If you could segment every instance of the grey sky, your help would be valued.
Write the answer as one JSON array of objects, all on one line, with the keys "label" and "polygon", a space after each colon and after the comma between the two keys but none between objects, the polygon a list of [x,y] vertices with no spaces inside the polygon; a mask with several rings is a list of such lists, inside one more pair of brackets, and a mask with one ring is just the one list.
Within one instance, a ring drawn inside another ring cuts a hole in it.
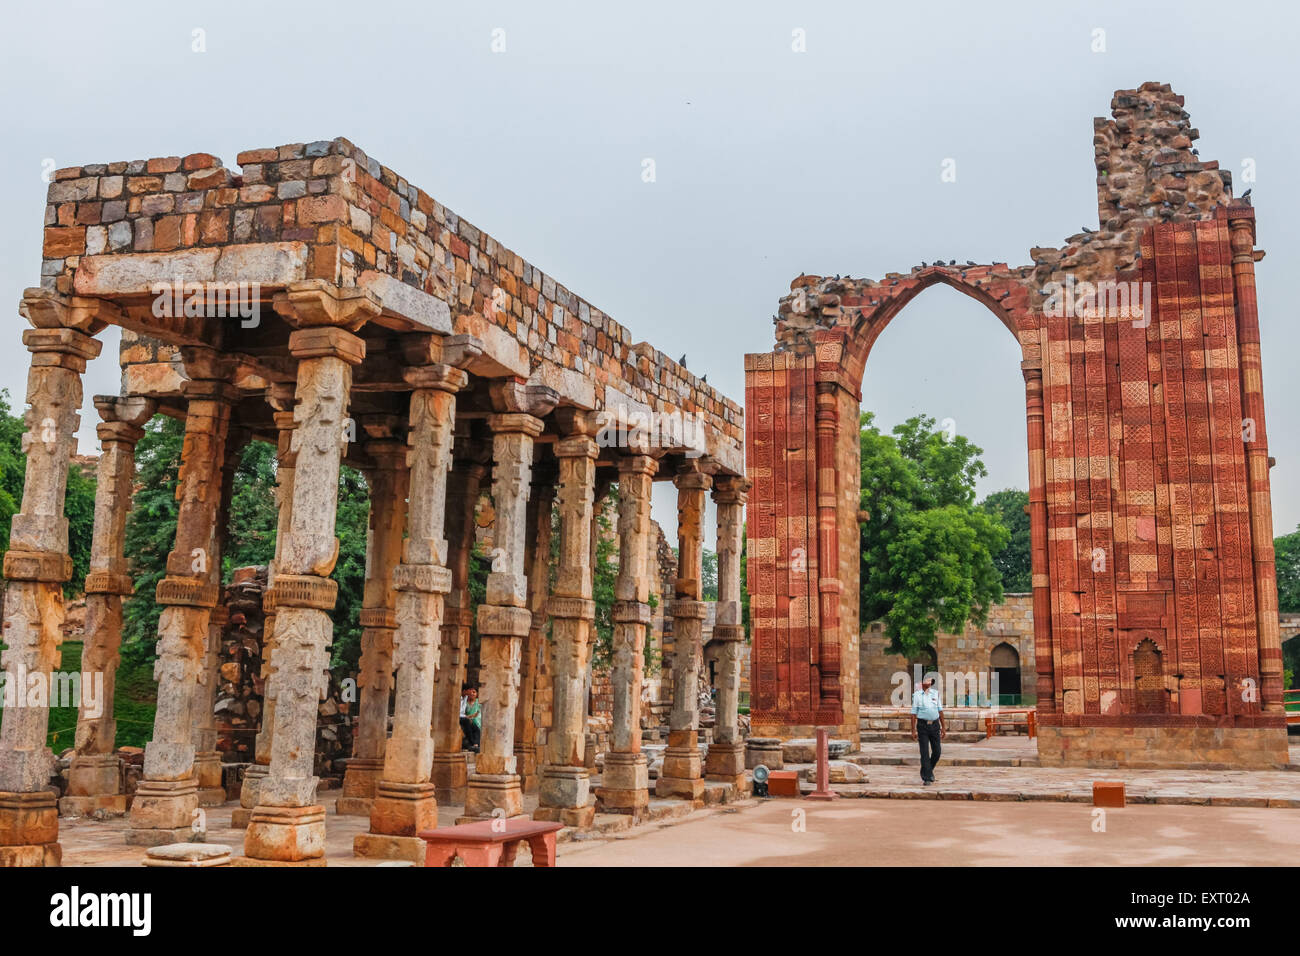
[{"label": "grey sky", "polygon": [[[1286,3],[31,3],[9,9],[0,41],[6,147],[0,151],[0,290],[15,307],[23,288],[38,284],[45,184],[40,177],[47,157],[60,166],[210,151],[232,165],[237,151],[343,135],[738,400],[743,400],[743,352],[768,351],[777,299],[800,272],[877,277],[926,259],[1027,262],[1030,245],[1057,246],[1082,225],[1096,226],[1092,116],[1107,114],[1112,91],[1151,81],[1171,82],[1203,133],[1199,152],[1233,170],[1238,194],[1249,184],[1259,213],[1259,241],[1269,256],[1257,267],[1277,533],[1300,523],[1300,496],[1294,490],[1300,437],[1291,417],[1300,389],[1290,371],[1300,340],[1284,278],[1296,272],[1300,194],[1289,174],[1298,149],[1291,100],[1298,81],[1294,48],[1298,14]],[[990,474],[980,492],[1026,484],[1023,390],[1017,348],[990,313],[947,288],[930,290],[917,299],[881,337],[866,372],[863,403],[887,426],[920,411],[946,418],[983,447]],[[87,376],[82,450],[94,448],[91,394],[117,390],[115,334]],[[21,407],[27,358],[15,308],[7,347],[0,349],[0,383]],[[675,528],[671,488],[660,486],[654,516]],[[957,182],[941,183],[940,167],[946,157],[957,161]],[[1242,160],[1257,162],[1258,182],[1243,184]],[[192,53],[193,30],[205,30],[206,53]],[[655,160],[656,182],[642,181],[643,159]],[[1106,52],[1092,53],[1095,29],[1104,29]],[[492,52],[493,30],[504,30],[505,52]],[[804,30],[807,52],[793,51],[794,30]]]}]

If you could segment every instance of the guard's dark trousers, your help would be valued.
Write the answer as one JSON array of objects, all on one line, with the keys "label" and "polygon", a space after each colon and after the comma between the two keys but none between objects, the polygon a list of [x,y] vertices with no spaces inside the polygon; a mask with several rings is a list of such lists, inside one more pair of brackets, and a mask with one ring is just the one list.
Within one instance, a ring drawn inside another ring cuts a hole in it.
[{"label": "guard's dark trousers", "polygon": [[933,771],[939,760],[941,755],[940,725],[938,720],[927,720],[917,719],[917,733],[920,751],[921,775],[923,781],[934,781]]}]

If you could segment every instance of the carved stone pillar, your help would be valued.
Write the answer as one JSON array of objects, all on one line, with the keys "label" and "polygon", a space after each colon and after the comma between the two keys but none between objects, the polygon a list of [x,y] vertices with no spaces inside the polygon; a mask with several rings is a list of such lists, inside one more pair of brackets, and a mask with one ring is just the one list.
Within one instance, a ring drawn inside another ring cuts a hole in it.
[{"label": "carved stone pillar", "polygon": [[[462,749],[462,734],[459,722],[459,703],[465,678],[473,611],[469,589],[469,567],[475,532],[474,511],[487,467],[469,455],[457,458],[448,480],[447,507],[445,524],[448,543],[448,567],[452,575],[452,584],[444,610],[440,656],[435,680],[434,747],[433,779],[436,800],[442,804],[464,804],[467,784],[467,752]],[[469,438],[467,432],[457,437],[457,449]]]},{"label": "carved stone pillar", "polygon": [[492,493],[495,515],[493,569],[487,578],[486,601],[478,607],[477,620],[480,643],[480,675],[482,710],[482,735],[475,773],[469,776],[464,821],[491,818],[497,809],[507,817],[523,815],[522,789],[514,751],[515,708],[518,700],[521,645],[531,629],[532,615],[527,606],[527,581],[524,569],[527,530],[526,511],[531,475],[534,440],[544,428],[540,416],[555,406],[556,394],[547,389],[538,394],[521,383],[507,382],[493,386],[493,401],[500,411],[488,420],[493,433],[493,476]]},{"label": "carved stone pillar", "polygon": [[531,629],[524,641],[521,655],[520,692],[515,714],[515,753],[523,791],[527,793],[537,792],[541,762],[538,752],[538,730],[535,716],[536,686],[544,655],[548,653],[548,643],[544,632],[547,616],[550,558],[552,539],[552,513],[555,496],[554,468],[535,464],[532,488],[528,503],[526,520],[529,541],[525,572],[528,580],[528,605],[531,615]]},{"label": "carved stone pillar", "polygon": [[[39,290],[27,290],[21,310],[35,328],[23,331],[23,340],[31,355],[22,450],[28,455],[21,511],[12,518],[10,546],[4,558],[5,596],[3,665],[7,687],[26,689],[34,676],[49,684],[50,675],[60,664],[61,625],[64,618],[62,585],[71,575],[64,510],[67,472],[77,430],[82,393],[81,376],[88,360],[98,355],[102,345],[90,336],[101,327],[92,302],[83,308]],[[5,706],[0,724],[0,866],[59,866],[58,813],[54,794],[46,789],[55,761],[46,743],[48,724],[48,696],[43,702],[24,700],[22,706]]]},{"label": "carved stone pillar", "polygon": [[144,774],[132,801],[127,844],[150,846],[192,840],[194,811],[198,808],[198,780],[195,774],[194,711],[203,707],[212,610],[219,600],[212,570],[219,565],[219,518],[222,501],[223,466],[232,407],[238,394],[224,379],[221,357],[209,350],[185,350],[190,381],[185,384],[187,411],[177,494],[179,505],[175,546],[167,557],[166,576],[157,585],[156,602],[162,606],[154,677],[158,683],[156,713],[152,738],[145,747]]},{"label": "carved stone pillar", "polygon": [[96,811],[119,817],[126,813],[126,797],[122,792],[119,762],[115,750],[116,723],[114,717],[115,684],[122,630],[122,600],[134,592],[123,548],[126,521],[131,505],[135,469],[134,448],[144,432],[141,426],[154,414],[156,402],[142,397],[95,396],[95,405],[103,421],[96,427],[102,450],[97,467],[96,503],[89,569],[85,583],[86,601],[85,641],[81,665],[82,686],[102,685],[95,697],[98,707],[93,713],[84,704],[79,708],[76,736],[76,752],[70,764],[68,794],[59,800],[59,811],[66,816],[86,816]]},{"label": "carved stone pillar", "polygon": [[276,500],[278,512],[277,533],[274,559],[269,563],[267,588],[263,598],[264,618],[260,677],[263,692],[260,724],[255,740],[254,763],[246,769],[240,792],[240,808],[232,811],[232,827],[245,828],[256,805],[261,781],[265,778],[270,764],[275,719],[275,683],[271,678],[274,668],[274,653],[276,642],[276,613],[274,603],[275,570],[290,530],[296,454],[292,444],[292,434],[296,424],[293,408],[294,400],[292,387],[275,385],[268,390],[267,400],[277,410],[272,415],[278,431]]},{"label": "carved stone pillar", "polygon": [[[1264,713],[1281,714],[1285,711],[1283,692],[1284,666],[1279,621],[1271,493],[1270,467],[1262,383],[1261,343],[1255,282],[1255,223],[1253,213],[1229,219],[1233,279],[1235,294],[1244,434],[1251,425],[1252,437],[1246,444],[1247,486],[1250,505],[1251,538],[1260,683],[1258,699]],[[1245,704],[1249,695],[1238,689],[1236,696]]]},{"label": "carved stone pillar", "polygon": [[373,438],[364,449],[377,465],[368,471],[370,511],[366,574],[360,624],[363,628],[358,684],[360,692],[358,723],[336,810],[340,814],[370,816],[377,786],[382,776],[392,686],[396,596],[392,588],[393,574],[401,555],[409,480],[405,443],[392,438],[393,423],[373,421],[362,425]]},{"label": "carved stone pillar", "polygon": [[339,544],[334,534],[342,447],[349,431],[347,417],[353,368],[365,358],[365,341],[350,333],[379,311],[378,301],[363,292],[338,289],[319,282],[305,282],[275,297],[275,309],[298,328],[289,337],[289,351],[298,361],[293,447],[296,457],[289,528],[276,565],[272,599],[276,612],[276,648],[271,680],[275,706],[271,759],[245,834],[245,856],[237,862],[249,865],[324,865],[325,813],[317,802],[314,763],[317,707],[327,687],[328,658],[337,585],[329,576],[337,560]]},{"label": "carved stone pillar", "polygon": [[222,583],[222,564],[227,545],[230,506],[232,498],[234,473],[239,463],[242,450],[250,438],[248,432],[231,427],[227,438],[221,482],[221,498],[215,530],[213,549],[208,561],[209,579],[218,597],[218,604],[210,610],[207,641],[204,647],[198,692],[195,699],[192,735],[195,748],[194,773],[198,787],[199,806],[219,806],[225,802],[226,796],[224,788],[220,754],[217,749],[218,732],[214,710],[217,688],[220,681],[220,653],[223,636],[229,619],[228,609],[220,602]]},{"label": "carved stone pillar", "polygon": [[673,619],[674,649],[672,665],[673,683],[673,705],[670,713],[669,738],[662,771],[657,781],[656,792],[659,796],[699,799],[703,793],[702,767],[698,746],[699,707],[699,678],[703,621],[706,615],[706,604],[702,600],[702,565],[703,519],[706,495],[711,485],[711,476],[699,471],[685,471],[673,479],[678,491],[679,558],[675,584],[676,598],[670,609]]},{"label": "carved stone pillar", "polygon": [[565,438],[555,446],[559,467],[559,507],[560,537],[555,586],[548,606],[552,621],[551,663],[552,719],[547,738],[546,758],[540,790],[540,806],[534,814],[534,819],[564,822],[568,826],[590,826],[596,810],[590,794],[590,773],[586,765],[586,682],[592,642],[595,636],[592,561],[595,472],[599,449],[591,434],[594,430],[592,417],[573,413],[564,417]]},{"label": "carved stone pillar", "polygon": [[647,808],[649,799],[647,761],[641,750],[641,694],[647,629],[652,619],[649,599],[652,570],[651,557],[652,540],[651,497],[658,463],[650,456],[636,455],[622,458],[619,463],[619,567],[615,587],[611,679],[613,698],[612,725],[609,750],[605,754],[602,782],[597,794],[601,811],[640,815]]},{"label": "carved stone pillar", "polygon": [[740,651],[744,636],[741,614],[740,562],[744,507],[748,482],[741,478],[726,477],[718,479],[713,496],[717,509],[717,533],[718,595],[713,640],[721,644],[714,736],[707,753],[705,770],[707,779],[731,783],[739,787],[745,786],[744,745],[739,732],[738,712],[741,671]]},{"label": "carved stone pillar", "polygon": [[451,588],[444,528],[448,471],[450,467],[456,391],[467,383],[466,373],[447,364],[406,369],[405,378],[412,386],[408,436],[410,479],[407,531],[402,562],[394,571],[397,628],[394,638],[396,689],[392,735],[385,750],[383,774],[374,799],[369,832],[354,837],[354,852],[357,856],[400,858],[422,865],[425,850],[417,832],[437,826],[437,803],[431,777],[434,748],[432,729],[434,687],[444,598]]}]

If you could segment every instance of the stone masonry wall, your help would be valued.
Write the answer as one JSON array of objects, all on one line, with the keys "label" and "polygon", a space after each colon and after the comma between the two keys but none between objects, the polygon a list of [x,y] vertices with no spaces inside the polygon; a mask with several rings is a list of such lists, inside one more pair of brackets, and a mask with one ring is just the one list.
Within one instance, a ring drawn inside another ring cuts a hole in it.
[{"label": "stone masonry wall", "polygon": [[[678,410],[703,415],[723,435],[738,444],[743,436],[743,412],[740,406],[646,343],[634,343],[630,332],[603,312],[343,138],[245,151],[237,156],[238,170],[226,169],[218,158],[205,153],[57,169],[47,195],[41,286],[67,295],[87,290],[103,258],[132,253],[160,255],[245,244],[279,244],[284,255],[305,257],[305,276],[354,287],[369,273],[390,277],[449,303],[459,331],[478,335],[486,324],[502,329],[526,347],[534,368],[543,362],[611,388],[656,411]],[[88,272],[78,288],[78,271]]]}]

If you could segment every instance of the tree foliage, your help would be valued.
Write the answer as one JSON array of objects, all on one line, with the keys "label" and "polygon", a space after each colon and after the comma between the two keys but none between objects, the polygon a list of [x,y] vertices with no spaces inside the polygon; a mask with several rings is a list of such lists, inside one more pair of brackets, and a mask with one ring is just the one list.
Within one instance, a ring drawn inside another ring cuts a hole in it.
[{"label": "tree foliage", "polygon": [[1030,519],[1025,510],[1028,504],[1028,493],[1017,489],[1007,489],[990,494],[980,503],[980,507],[987,513],[996,518],[1009,532],[1008,544],[993,556],[993,561],[1000,574],[1004,591],[1016,593],[1029,592],[1032,588]]},{"label": "tree foliage", "polygon": [[[124,541],[135,582],[135,595],[125,604],[122,655],[127,662],[146,662],[154,657],[160,608],[154,600],[155,589],[165,573],[167,554],[174,545],[178,512],[176,493],[184,429],[183,421],[160,415],[150,421],[136,449],[136,489]],[[339,557],[331,577],[339,583],[338,599],[332,615],[335,624],[331,666],[342,673],[355,670],[360,650],[359,614],[363,602],[369,501],[367,486],[361,473],[344,465],[340,472],[336,534],[340,541]],[[267,564],[274,556],[277,524],[275,448],[268,443],[254,441],[245,446],[235,469],[225,552],[222,561],[224,582],[235,567]]]},{"label": "tree foliage", "polygon": [[1275,539],[1275,556],[1279,611],[1283,613],[1300,613],[1300,527],[1297,530]]},{"label": "tree foliage", "polygon": [[980,449],[963,436],[947,437],[929,416],[915,416],[884,435],[873,423],[874,415],[864,412],[861,418],[861,508],[868,514],[861,526],[861,620],[883,622],[891,651],[912,656],[933,641],[937,632],[960,632],[969,621],[982,626],[992,605],[1003,599],[1000,575],[993,559],[1008,543],[1009,533],[990,513],[975,506],[975,482],[986,474]]}]

